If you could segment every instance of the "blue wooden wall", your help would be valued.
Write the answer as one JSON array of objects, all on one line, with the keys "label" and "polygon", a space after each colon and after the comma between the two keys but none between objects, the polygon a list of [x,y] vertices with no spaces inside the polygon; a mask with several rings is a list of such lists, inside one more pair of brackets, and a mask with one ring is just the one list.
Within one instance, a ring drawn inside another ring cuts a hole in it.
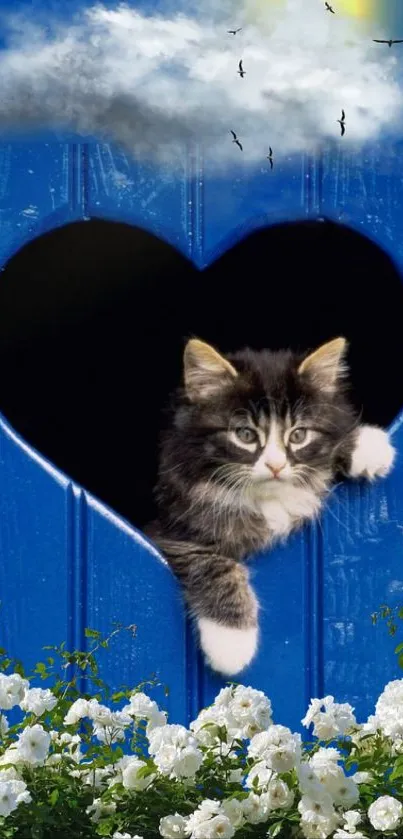
[{"label": "blue wooden wall", "polygon": [[[202,149],[184,149],[183,170],[174,180],[164,170],[141,165],[114,146],[48,134],[31,138],[4,138],[0,145],[0,266],[27,241],[68,222],[96,217],[130,222],[163,237],[192,259],[201,270],[252,229],[284,220],[329,218],[352,227],[372,238],[403,267],[403,157],[401,146],[384,143],[354,152],[330,146],[314,157],[299,156],[277,164],[269,180],[266,172],[242,170],[235,179],[206,176]],[[1,643],[30,666],[41,656],[41,645],[66,641],[83,649],[86,625],[108,633],[114,620],[137,625],[137,638],[126,636],[103,659],[103,674],[114,685],[137,682],[156,671],[171,693],[164,702],[172,721],[185,722],[213,697],[224,682],[203,666],[184,612],[180,590],[161,556],[139,532],[87,494],[22,441],[4,420],[0,420],[0,596]],[[330,694],[355,706],[359,717],[372,712],[375,700],[385,682],[399,673],[394,667],[391,638],[371,626],[370,615],[382,603],[402,602],[403,466],[400,457],[391,477],[372,486],[346,484],[336,489],[320,522],[290,539],[287,545],[252,561],[253,580],[261,603],[262,641],[258,658],[239,679],[268,693],[272,700],[276,720],[297,729],[311,697]],[[403,453],[403,419],[398,417],[393,427],[395,445]]]}]

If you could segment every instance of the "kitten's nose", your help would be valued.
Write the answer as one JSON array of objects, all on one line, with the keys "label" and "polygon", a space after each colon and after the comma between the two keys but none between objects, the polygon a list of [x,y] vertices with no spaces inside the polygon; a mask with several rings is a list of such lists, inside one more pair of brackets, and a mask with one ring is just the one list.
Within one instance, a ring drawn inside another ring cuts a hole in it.
[{"label": "kitten's nose", "polygon": [[266,461],[265,464],[268,469],[272,472],[274,478],[277,478],[282,470],[285,468],[286,462],[285,460],[282,464],[280,464]]}]

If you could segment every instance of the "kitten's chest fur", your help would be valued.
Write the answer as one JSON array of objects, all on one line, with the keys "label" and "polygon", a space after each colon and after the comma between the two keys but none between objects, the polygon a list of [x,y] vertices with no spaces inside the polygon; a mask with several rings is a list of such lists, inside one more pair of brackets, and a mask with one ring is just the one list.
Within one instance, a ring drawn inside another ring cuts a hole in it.
[{"label": "kitten's chest fur", "polygon": [[326,484],[322,483],[322,491],[315,492],[310,488],[278,483],[274,483],[255,486],[253,494],[248,496],[236,509],[229,503],[227,507],[225,496],[216,499],[209,512],[205,511],[199,522],[203,521],[204,529],[209,521],[209,538],[219,546],[222,553],[240,558],[270,546],[274,543],[287,537],[290,532],[304,521],[314,519],[320,510]]},{"label": "kitten's chest fur", "polygon": [[310,488],[285,485],[277,487],[274,485],[269,491],[258,493],[255,502],[256,509],[264,521],[266,532],[266,543],[269,544],[278,539],[285,538],[297,525],[306,520],[311,520],[318,514],[321,504],[321,499]]}]

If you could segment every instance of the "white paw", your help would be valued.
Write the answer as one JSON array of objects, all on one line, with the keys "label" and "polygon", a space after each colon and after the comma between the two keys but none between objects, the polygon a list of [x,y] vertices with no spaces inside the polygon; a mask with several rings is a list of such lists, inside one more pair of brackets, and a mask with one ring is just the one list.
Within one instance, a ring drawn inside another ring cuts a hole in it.
[{"label": "white paw", "polygon": [[356,445],[352,455],[350,474],[353,477],[365,477],[371,480],[377,477],[385,477],[391,470],[396,455],[396,451],[391,444],[387,433],[382,429],[374,426],[364,425],[359,429]]},{"label": "white paw", "polygon": [[256,652],[258,643],[258,627],[252,627],[241,629],[227,626],[206,618],[200,618],[198,622],[201,646],[212,669],[229,676],[239,673],[251,662]]}]

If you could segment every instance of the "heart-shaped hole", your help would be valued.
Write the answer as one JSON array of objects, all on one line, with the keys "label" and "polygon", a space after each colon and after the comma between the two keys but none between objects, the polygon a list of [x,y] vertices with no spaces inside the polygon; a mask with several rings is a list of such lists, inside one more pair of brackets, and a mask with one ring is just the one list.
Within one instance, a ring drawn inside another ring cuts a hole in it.
[{"label": "heart-shaped hole", "polygon": [[156,475],[159,431],[169,393],[180,379],[183,339],[194,334],[214,344],[224,352],[245,346],[309,348],[342,333],[351,341],[350,359],[354,398],[366,421],[388,424],[403,405],[402,383],[395,373],[403,367],[401,328],[403,313],[403,287],[392,261],[373,242],[346,228],[325,221],[278,225],[253,233],[201,272],[167,243],[142,230],[118,223],[94,220],[62,227],[29,243],[8,262],[0,278],[0,410],[19,433],[64,472],[139,527],[152,517],[152,489]]}]

